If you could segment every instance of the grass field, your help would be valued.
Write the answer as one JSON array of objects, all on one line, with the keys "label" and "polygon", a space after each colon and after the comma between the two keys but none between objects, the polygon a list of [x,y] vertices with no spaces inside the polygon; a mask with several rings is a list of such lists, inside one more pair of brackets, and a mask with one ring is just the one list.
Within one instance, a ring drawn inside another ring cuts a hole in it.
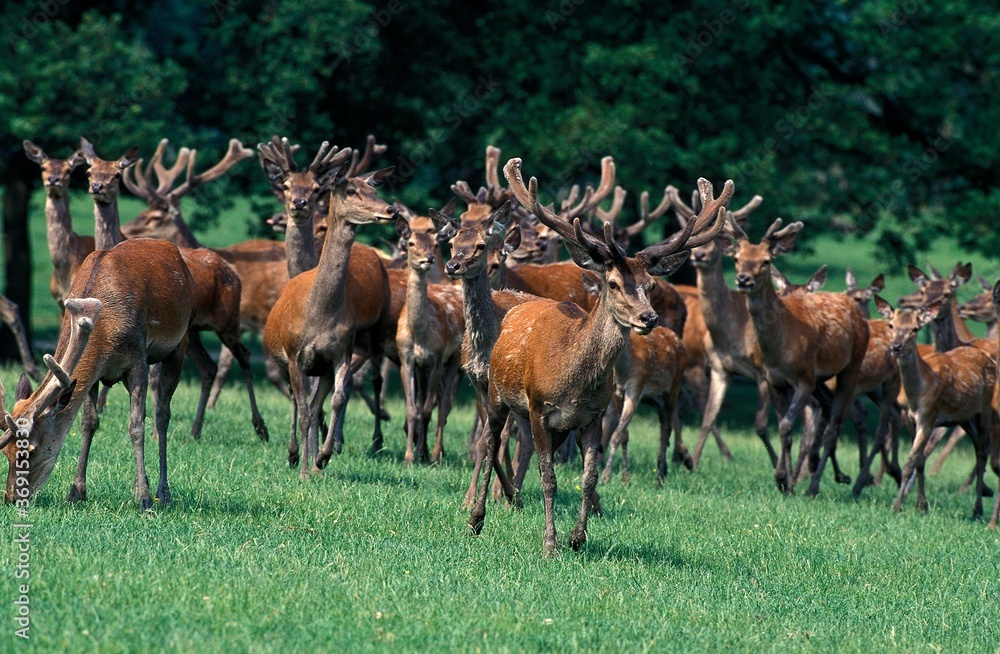
[{"label": "grass field", "polygon": [[[730,649],[745,651],[945,651],[1000,652],[1000,535],[970,520],[972,497],[955,492],[974,461],[968,444],[961,445],[940,474],[928,479],[929,514],[919,515],[910,501],[901,516],[889,511],[895,489],[891,479],[857,501],[828,474],[817,498],[779,496],[763,449],[751,431],[753,389],[739,386],[723,410],[722,425],[736,460],[724,463],[711,443],[695,474],[672,466],[662,491],[655,488],[654,414],[642,412],[633,424],[632,482],[600,487],[605,514],[590,521],[589,541],[579,554],[565,549],[552,561],[541,557],[543,514],[537,473],[528,474],[522,512],[491,504],[483,537],[468,538],[461,503],[471,468],[463,451],[472,413],[467,392],[448,423],[446,460],[440,468],[403,466],[402,400],[394,383],[385,452],[372,460],[365,456],[372,421],[362,403],[351,403],[345,450],[320,477],[304,482],[284,462],[289,405],[270,385],[258,384],[258,397],[273,438],[267,445],[256,440],[245,409],[245,395],[233,377],[197,444],[188,435],[197,397],[193,376],[186,377],[174,400],[170,442],[171,506],[141,516],[131,498],[134,464],[126,432],[127,396],[115,388],[91,453],[87,504],[73,507],[64,502],[79,451],[78,421],[50,480],[29,512],[31,640],[17,646],[39,651],[567,651],[688,651]],[[830,289],[840,289],[848,265],[866,282],[880,270],[875,251],[868,241],[814,241],[814,254],[788,256],[784,270],[798,282],[823,263],[831,263]],[[13,601],[18,595],[15,513],[8,507],[0,511],[0,531],[8,546],[0,548],[0,596],[7,607],[0,650],[13,652]],[[47,289],[50,266],[44,244],[44,220],[34,224],[34,329],[44,340],[54,338],[58,315]],[[557,527],[564,546],[579,508],[579,462],[558,467]],[[245,221],[238,208],[203,240],[220,246],[240,239]],[[944,243],[930,259],[942,270],[965,256]],[[858,472],[852,432],[839,450],[847,474]],[[73,199],[78,229],[86,232],[91,201],[85,196]],[[889,277],[888,299],[913,290],[901,270]],[[147,470],[156,484],[156,448],[147,440]],[[7,368],[0,373],[11,395],[18,371]],[[121,210],[128,217],[140,208],[133,202]]]}]

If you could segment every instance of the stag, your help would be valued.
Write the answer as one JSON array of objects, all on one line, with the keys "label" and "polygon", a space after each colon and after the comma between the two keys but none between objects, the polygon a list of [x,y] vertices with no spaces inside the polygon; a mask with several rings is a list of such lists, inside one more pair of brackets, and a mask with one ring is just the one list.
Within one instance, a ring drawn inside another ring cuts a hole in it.
[{"label": "stag", "polygon": [[[128,430],[136,461],[135,496],[142,510],[151,510],[152,504],[144,460],[144,426],[150,365],[162,363],[161,379],[155,390],[155,434],[158,440],[160,478],[155,496],[162,506],[170,501],[167,473],[167,431],[171,415],[169,403],[179,381],[189,329],[194,310],[194,282],[177,248],[169,243],[147,239],[130,240],[110,250],[96,252],[87,257],[71,285],[55,355],[44,357],[50,371],[33,393],[26,378],[18,386],[17,399],[0,444],[10,463],[4,499],[13,500],[21,455],[19,450],[27,450],[27,496],[33,496],[46,483],[78,413],[83,406],[81,457],[67,501],[86,500],[86,472],[91,441],[98,425],[96,404],[99,381],[108,386],[122,381],[130,393],[131,408]],[[13,441],[23,433],[29,434],[27,447],[19,449]]]},{"label": "stag", "polygon": [[597,479],[597,451],[600,441],[600,419],[612,398],[612,369],[628,342],[629,330],[645,336],[656,326],[657,317],[648,300],[653,275],[667,276],[687,259],[689,251],[682,248],[713,240],[721,228],[720,214],[733,194],[733,183],[728,181],[720,198],[715,200],[709,181],[699,180],[705,210],[683,230],[629,258],[615,240],[609,224],[602,240],[585,234],[577,217],[572,225],[539,203],[535,178],[526,186],[522,179],[519,159],[511,159],[503,170],[511,188],[520,203],[563,237],[572,257],[580,266],[598,273],[604,279],[604,289],[590,314],[573,304],[540,299],[515,306],[506,316],[491,356],[489,374],[487,471],[468,522],[473,533],[480,534],[484,524],[489,473],[499,447],[500,432],[511,412],[529,419],[539,462],[546,518],[544,553],[554,555],[557,546],[553,512],[556,484],[551,455],[572,429],[578,430],[584,455],[583,496],[579,520],[570,537],[570,546],[576,550],[587,541],[587,517],[592,506],[599,511],[599,501],[595,491]]}]

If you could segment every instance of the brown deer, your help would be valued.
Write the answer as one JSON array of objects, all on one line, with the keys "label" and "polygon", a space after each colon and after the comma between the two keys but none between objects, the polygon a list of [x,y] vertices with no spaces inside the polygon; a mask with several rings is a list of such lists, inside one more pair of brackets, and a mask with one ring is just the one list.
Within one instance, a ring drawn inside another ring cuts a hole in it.
[{"label": "brown deer", "polygon": [[95,250],[94,237],[78,235],[74,232],[69,208],[68,191],[71,174],[75,168],[85,162],[82,152],[78,150],[66,159],[52,159],[41,148],[30,141],[25,140],[23,144],[27,157],[40,166],[43,186],[46,192],[45,212],[47,227],[47,242],[53,265],[53,271],[50,283],[50,292],[62,310],[63,302],[67,296],[72,278],[86,256]]},{"label": "brown deer", "polygon": [[[405,304],[399,316],[395,337],[406,404],[407,442],[404,462],[411,463],[415,460],[414,446],[419,453],[425,450],[429,418],[435,402],[439,408],[435,444],[430,456],[431,463],[439,463],[443,455],[443,433],[451,407],[461,361],[461,347],[465,328],[461,287],[450,283],[436,284],[428,282],[429,273],[441,258],[438,233],[453,234],[450,223],[443,223],[429,234],[426,229],[414,230],[405,215],[396,221],[397,231],[405,243],[409,268]],[[416,226],[421,227],[419,219],[415,219]]]},{"label": "brown deer", "polygon": [[578,217],[571,225],[554,212],[543,207],[537,198],[537,182],[533,177],[526,187],[522,179],[519,159],[511,159],[503,170],[512,190],[523,206],[563,236],[575,262],[602,275],[606,287],[589,315],[576,305],[546,300],[527,302],[511,309],[505,317],[490,360],[489,383],[487,469],[468,523],[474,535],[481,532],[485,517],[489,472],[499,447],[499,435],[510,412],[529,418],[539,464],[546,518],[544,553],[553,555],[557,548],[553,510],[556,484],[551,455],[572,429],[577,429],[584,453],[583,496],[579,520],[570,537],[570,546],[576,550],[587,541],[587,517],[592,505],[599,511],[599,501],[595,491],[597,479],[597,451],[600,440],[600,419],[612,398],[612,370],[627,343],[630,330],[645,336],[656,326],[657,317],[646,297],[653,284],[651,275],[667,276],[687,259],[686,245],[695,246],[715,238],[721,227],[720,212],[732,197],[733,183],[728,181],[720,198],[715,200],[708,180],[698,180],[705,206],[702,214],[681,231],[629,258],[615,240],[609,224],[603,240],[584,234]]},{"label": "brown deer", "polygon": [[[756,340],[745,298],[727,286],[724,276],[722,254],[732,254],[728,241],[720,239],[691,249],[691,261],[696,271],[700,315],[705,328],[701,349],[705,352],[710,369],[710,380],[698,438],[692,453],[693,465],[697,467],[709,432],[713,433],[724,459],[730,459],[729,451],[718,432],[716,421],[732,377],[736,373],[756,381],[758,392],[758,406],[754,429],[765,446],[773,465],[777,464],[777,456],[767,435],[769,400],[767,385],[759,365],[754,358]],[[698,200],[693,200],[691,205],[684,204],[675,187],[668,187],[667,194],[683,227],[697,214]],[[734,221],[743,222],[764,200],[759,196],[755,196],[743,207],[729,214]]]},{"label": "brown deer", "polygon": [[998,333],[998,311],[992,300],[992,285],[980,275],[977,276],[984,291],[969,301],[958,306],[958,316],[964,320],[984,323],[987,327],[988,333],[988,338],[995,338]]},{"label": "brown deer", "polygon": [[[293,392],[292,435],[289,445],[289,463],[294,466],[299,459],[295,430],[297,420],[306,454],[301,457],[301,476],[308,477],[311,463],[314,471],[322,470],[335,450],[339,453],[343,442],[343,421],[352,383],[351,362],[356,340],[372,359],[376,419],[371,452],[376,452],[383,447],[379,406],[382,379],[380,371],[390,297],[387,275],[379,257],[372,248],[354,244],[356,224],[390,223],[395,218],[395,209],[377,196],[376,189],[392,172],[392,167],[355,177],[348,177],[352,165],[348,162],[342,165],[331,180],[327,219],[328,229],[318,267],[295,277],[286,285],[267,319],[263,344],[278,363]],[[331,422],[322,447],[318,447],[319,406],[332,389]],[[315,393],[310,378],[317,378]]]},{"label": "brown deer", "polygon": [[[913,445],[902,471],[902,479],[906,480],[915,472],[918,495],[916,505],[919,511],[927,511],[924,481],[925,445],[935,427],[960,424],[976,443],[976,498],[973,511],[974,520],[983,516],[983,477],[995,414],[994,399],[997,377],[996,362],[987,352],[978,347],[962,345],[945,352],[935,352],[922,355],[916,349],[916,336],[920,329],[936,320],[940,307],[939,301],[918,310],[894,310],[888,302],[876,296],[876,306],[890,324],[893,332],[891,351],[898,363],[902,384],[908,403],[908,411],[916,427]],[[901,510],[907,485],[902,484],[893,507],[895,511]]]},{"label": "brown deer", "polygon": [[[240,339],[242,282],[237,270],[217,252],[208,248],[178,246],[179,250],[195,282],[196,305],[187,352],[201,379],[201,390],[191,433],[195,439],[200,438],[208,399],[217,371],[217,366],[201,342],[200,331],[211,330],[216,334],[225,347],[234,353],[242,371],[250,403],[252,423],[259,438],[269,440],[268,430],[256,404],[249,351]],[[142,159],[123,176],[123,183],[134,194],[146,200],[149,205],[142,219],[149,225],[153,214],[164,213],[168,216],[162,223],[183,224],[180,214],[181,199],[196,189],[219,178],[240,162],[252,156],[252,152],[235,139],[230,140],[228,151],[218,163],[199,174],[194,174],[198,151],[181,148],[173,165],[167,168],[162,160],[169,141],[162,139],[145,169]],[[151,180],[155,174],[156,186]]]},{"label": "brown deer", "polygon": [[84,138],[81,138],[81,150],[88,164],[89,190],[95,204],[95,250],[107,250],[122,242],[125,238],[121,231],[118,204],[121,180],[126,169],[134,165],[138,160],[139,151],[137,146],[133,146],[118,160],[112,161],[101,159],[97,156],[92,144]]},{"label": "brown deer", "polygon": [[[5,498],[9,502],[25,488],[28,496],[34,495],[47,482],[59,453],[82,405],[83,409],[81,457],[67,501],[86,500],[86,471],[91,441],[98,424],[96,409],[98,382],[108,385],[123,382],[131,396],[129,434],[136,460],[135,495],[142,511],[151,509],[152,503],[144,460],[144,425],[150,364],[163,363],[160,381],[155,390],[155,433],[158,440],[160,477],[155,496],[162,506],[170,501],[167,474],[167,434],[170,418],[170,401],[179,380],[190,323],[194,310],[194,282],[175,245],[151,239],[133,239],[110,250],[96,252],[87,257],[72,282],[55,355],[44,357],[50,372],[32,394],[28,382],[18,385],[17,399],[0,445],[10,462]],[[27,485],[15,481],[22,469],[14,463],[23,458],[17,450],[27,450]],[[26,447],[15,441],[24,433],[28,434]]]},{"label": "brown deer", "polygon": [[[819,292],[778,297],[771,277],[771,264],[774,258],[790,250],[803,223],[797,222],[782,228],[782,221],[778,218],[768,229],[760,243],[752,244],[737,220],[729,220],[727,233],[735,259],[737,289],[747,294],[747,306],[757,345],[756,350],[779,420],[781,451],[775,471],[776,484],[781,491],[791,494],[806,451],[802,447],[799,463],[793,467],[791,430],[809,399],[815,395],[820,402],[826,425],[821,438],[815,438],[808,449],[809,469],[814,473],[806,495],[817,495],[825,463],[833,451],[844,419],[850,410],[869,339],[868,325],[854,301],[841,294]],[[859,434],[860,459],[863,466],[867,454],[863,434]],[[836,388],[831,397],[822,381],[836,377]]]}]

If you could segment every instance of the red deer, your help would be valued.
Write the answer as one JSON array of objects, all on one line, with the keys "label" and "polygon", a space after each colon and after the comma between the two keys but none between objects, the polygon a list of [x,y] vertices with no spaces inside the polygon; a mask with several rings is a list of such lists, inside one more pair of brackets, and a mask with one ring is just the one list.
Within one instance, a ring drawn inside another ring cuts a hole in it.
[{"label": "red deer", "polygon": [[977,275],[984,291],[969,301],[958,307],[958,315],[964,320],[984,323],[987,327],[989,339],[997,336],[998,330],[998,311],[992,300],[992,285],[981,276]]},{"label": "red deer", "polygon": [[[920,329],[935,320],[940,308],[940,301],[918,310],[893,310],[890,304],[876,295],[876,306],[890,324],[893,332],[891,351],[898,363],[903,388],[906,394],[909,415],[915,424],[914,442],[902,472],[902,479],[906,480],[915,472],[918,495],[916,505],[919,511],[927,511],[924,481],[925,445],[935,427],[961,424],[976,442],[976,498],[973,511],[974,520],[983,516],[983,475],[995,416],[994,397],[996,391],[997,369],[995,360],[981,348],[963,345],[944,352],[935,352],[922,355],[916,349],[916,336]],[[902,484],[892,509],[900,511],[907,487]]]},{"label": "red deer", "polygon": [[84,138],[81,138],[81,150],[88,164],[89,190],[95,204],[95,250],[107,250],[122,242],[125,238],[121,232],[118,208],[118,200],[121,180],[125,170],[137,163],[139,151],[135,145],[127,151],[122,157],[115,161],[104,160],[97,157],[92,144]]},{"label": "red deer", "polygon": [[79,150],[66,159],[52,159],[41,148],[26,139],[23,144],[27,157],[41,167],[42,180],[46,193],[45,212],[47,227],[47,242],[53,265],[53,271],[50,283],[50,292],[62,310],[63,302],[67,296],[73,276],[88,254],[94,251],[94,237],[77,235],[73,230],[68,200],[68,191],[71,174],[76,167],[85,162],[83,153]]},{"label": "red deer", "polygon": [[[817,495],[825,463],[833,451],[844,419],[850,410],[869,339],[868,325],[854,301],[841,294],[819,292],[778,297],[772,282],[771,265],[774,258],[790,250],[803,223],[797,222],[783,228],[779,218],[769,227],[760,244],[752,244],[737,221],[729,220],[727,236],[732,242],[738,290],[747,294],[747,304],[759,359],[779,421],[781,451],[775,471],[776,484],[782,492],[791,493],[806,450],[801,448],[799,464],[793,466],[791,430],[809,399],[816,395],[827,423],[821,438],[815,438],[808,449],[809,468],[813,475],[806,495]],[[866,456],[866,444],[859,433],[860,460],[863,466]],[[831,397],[823,381],[836,377],[836,388]]]},{"label": "red deer", "polygon": [[[17,401],[7,419],[7,430],[0,444],[10,463],[4,499],[22,498],[21,487],[31,497],[46,483],[78,413],[83,406],[81,457],[67,501],[86,500],[86,471],[91,441],[98,424],[96,401],[99,382],[109,385],[122,382],[130,392],[131,406],[128,432],[136,459],[135,494],[142,511],[153,507],[144,462],[144,437],[149,365],[162,363],[161,377],[155,393],[155,429],[159,452],[159,482],[155,496],[162,506],[170,501],[167,473],[167,431],[170,419],[170,401],[179,381],[194,303],[194,282],[176,247],[169,243],[148,239],[134,239],[88,256],[74,278],[67,300],[55,356],[44,357],[50,372],[33,393],[26,379],[18,386]],[[18,451],[27,451],[27,484],[16,481],[23,469],[15,463],[23,458]],[[28,433],[28,443],[21,445],[21,433]]]},{"label": "red deer", "polygon": [[680,232],[639,252],[633,259],[626,256],[607,224],[603,240],[584,234],[578,217],[572,225],[539,203],[535,178],[526,187],[521,176],[519,159],[510,160],[504,170],[512,191],[524,207],[562,235],[575,262],[603,276],[605,289],[589,314],[573,304],[541,299],[521,304],[507,312],[491,356],[489,374],[487,466],[469,522],[473,534],[479,534],[483,527],[490,470],[499,447],[500,432],[511,412],[530,419],[543,489],[545,512],[544,553],[554,555],[557,548],[554,512],[556,481],[551,455],[571,430],[579,430],[584,466],[581,512],[569,543],[576,550],[587,540],[587,517],[592,506],[599,511],[599,501],[595,491],[597,479],[597,451],[600,440],[600,419],[612,398],[612,370],[627,342],[630,330],[642,335],[650,333],[658,321],[647,295],[653,284],[652,275],[668,275],[688,258],[687,246],[695,246],[714,238],[721,228],[720,211],[732,196],[733,182],[727,182],[722,195],[715,200],[708,180],[699,180],[705,211]]},{"label": "red deer", "polygon": [[[733,253],[726,240],[720,239],[692,249],[691,261],[696,271],[700,314],[706,331],[700,348],[705,352],[711,375],[699,435],[692,454],[693,464],[697,468],[709,432],[713,433],[724,459],[730,459],[729,451],[718,432],[716,420],[733,374],[741,375],[755,381],[758,389],[758,407],[755,422],[756,433],[764,444],[773,466],[777,464],[777,456],[768,440],[767,427],[769,400],[767,386],[758,363],[754,360],[755,338],[745,297],[728,287],[724,277],[722,255]],[[681,201],[677,189],[671,186],[666,191],[683,227],[697,214],[698,200],[693,200],[690,206]],[[745,206],[729,214],[734,221],[742,222],[764,201],[760,196],[755,196]],[[689,356],[695,350],[689,349]]]},{"label": "red deer", "polygon": [[[244,379],[250,403],[252,423],[259,438],[269,440],[268,430],[256,404],[249,351],[241,341],[241,309],[242,281],[237,271],[217,252],[207,248],[178,246],[179,250],[194,280],[196,302],[187,354],[197,369],[201,379],[201,390],[191,433],[196,440],[200,437],[209,396],[217,371],[217,366],[201,341],[200,331],[212,330],[238,360]],[[163,138],[144,170],[141,159],[122,180],[132,193],[146,200],[150,206],[143,213],[176,215],[165,220],[174,224],[184,224],[179,215],[181,199],[196,189],[219,178],[240,162],[252,156],[252,152],[235,139],[230,140],[228,151],[220,161],[200,174],[194,174],[198,151],[181,148],[174,164],[168,168],[163,165],[163,157],[168,141]],[[156,186],[151,180],[156,175]],[[183,182],[177,183],[183,173]]]},{"label": "red deer", "polygon": [[[397,220],[397,230],[405,243],[409,268],[405,304],[399,316],[395,337],[406,404],[407,442],[404,462],[411,463],[415,460],[414,447],[421,453],[425,451],[429,418],[435,402],[438,408],[438,415],[435,444],[430,456],[431,463],[439,463],[443,455],[443,433],[451,407],[461,360],[461,346],[465,329],[461,287],[450,283],[439,284],[429,283],[430,272],[441,258],[438,242],[438,228],[429,233],[426,229],[414,230],[405,216]],[[446,223],[440,225],[442,233],[451,234],[450,224]]]},{"label": "red deer", "polygon": [[[321,470],[335,451],[339,452],[343,442],[343,421],[352,383],[351,362],[356,339],[373,361],[375,421],[371,452],[376,452],[382,448],[381,419],[378,405],[381,388],[380,370],[390,298],[387,275],[379,257],[372,248],[354,244],[356,224],[390,223],[395,217],[395,209],[377,196],[376,189],[392,172],[391,168],[353,177],[348,176],[352,164],[344,163],[331,181],[327,217],[328,229],[318,267],[294,277],[284,288],[267,319],[263,344],[278,363],[293,392],[292,434],[288,449],[290,466],[300,461],[295,429],[296,420],[302,435],[306,455],[301,457],[301,476],[308,477],[313,463],[313,471]],[[322,447],[318,446],[319,406],[332,389],[331,422]]]}]

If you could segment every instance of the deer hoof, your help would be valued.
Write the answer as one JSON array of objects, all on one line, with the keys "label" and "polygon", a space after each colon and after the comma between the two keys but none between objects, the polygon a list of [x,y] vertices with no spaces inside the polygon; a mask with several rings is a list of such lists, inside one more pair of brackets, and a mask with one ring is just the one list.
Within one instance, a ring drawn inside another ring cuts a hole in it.
[{"label": "deer hoof", "polygon": [[852,479],[850,476],[843,473],[835,474],[835,479],[836,483],[840,484],[844,484],[846,485],[851,483]]},{"label": "deer hoof", "polygon": [[547,539],[543,545],[543,553],[546,558],[555,558],[558,554],[558,545],[554,539],[550,540]]},{"label": "deer hoof", "polygon": [[922,513],[927,513],[928,509],[928,504],[925,497],[918,497],[916,504],[916,509]]},{"label": "deer hoof", "polygon": [[152,500],[148,495],[140,499],[139,503],[139,507],[141,512],[145,512],[152,513]]},{"label": "deer hoof", "polygon": [[72,485],[66,498],[66,502],[76,503],[86,501],[86,491],[85,487],[80,488],[75,485]]},{"label": "deer hoof", "polygon": [[168,506],[171,502],[171,498],[169,488],[164,486],[157,490],[156,497],[157,500],[161,506]]},{"label": "deer hoof", "polygon": [[321,448],[316,459],[314,463],[314,468],[320,472],[328,463],[331,457],[331,451],[325,448]]},{"label": "deer hoof", "polygon": [[995,495],[993,489],[987,486],[984,486],[983,490],[982,495],[985,498],[991,498]]},{"label": "deer hoof", "polygon": [[291,451],[291,449],[288,453],[288,461],[290,468],[294,469],[299,465],[300,459],[298,451]]},{"label": "deer hoof", "polygon": [[574,551],[578,551],[582,545],[584,545],[587,539],[587,534],[586,529],[578,527],[573,530],[573,531],[570,537],[569,544]]},{"label": "deer hoof", "polygon": [[[600,476],[599,483],[603,485],[610,482],[611,474],[609,470],[605,469]],[[624,482],[624,474],[623,476],[623,484]]]},{"label": "deer hoof", "polygon": [[255,430],[257,434],[261,441],[265,442],[269,442],[269,433],[265,424],[262,420],[259,423],[255,424]]}]

